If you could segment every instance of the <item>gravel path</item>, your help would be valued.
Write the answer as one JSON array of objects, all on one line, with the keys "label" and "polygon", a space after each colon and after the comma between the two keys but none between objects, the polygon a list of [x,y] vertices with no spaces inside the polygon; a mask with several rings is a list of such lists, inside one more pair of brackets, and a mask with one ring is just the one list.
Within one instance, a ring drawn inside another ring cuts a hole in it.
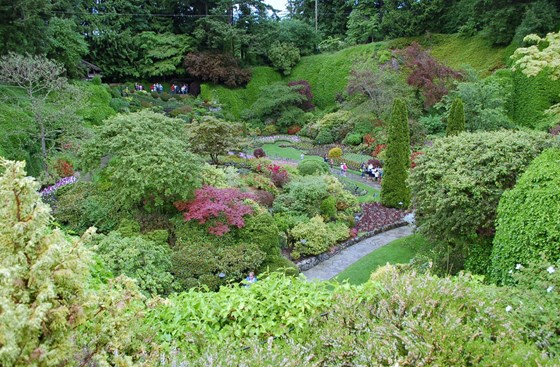
[{"label": "gravel path", "polygon": [[374,250],[383,246],[399,238],[413,234],[413,227],[409,225],[387,231],[359,242],[343,250],[338,254],[327,260],[308,270],[303,272],[308,280],[329,280],[366,255]]}]

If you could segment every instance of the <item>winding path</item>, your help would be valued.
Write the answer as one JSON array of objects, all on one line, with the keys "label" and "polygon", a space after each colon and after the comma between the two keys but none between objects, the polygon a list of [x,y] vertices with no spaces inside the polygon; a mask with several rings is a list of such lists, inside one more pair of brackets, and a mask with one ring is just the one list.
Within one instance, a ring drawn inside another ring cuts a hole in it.
[{"label": "winding path", "polygon": [[361,241],[343,250],[338,254],[327,260],[308,270],[303,272],[308,280],[329,280],[341,272],[364,256],[377,249],[399,238],[413,234],[413,227],[409,225],[387,231]]}]

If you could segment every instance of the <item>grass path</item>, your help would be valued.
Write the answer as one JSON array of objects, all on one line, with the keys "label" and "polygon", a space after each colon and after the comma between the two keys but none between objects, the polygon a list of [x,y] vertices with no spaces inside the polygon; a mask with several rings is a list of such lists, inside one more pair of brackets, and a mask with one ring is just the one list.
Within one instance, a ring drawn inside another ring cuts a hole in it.
[{"label": "grass path", "polygon": [[412,235],[397,239],[382,247],[373,251],[350,266],[333,278],[338,281],[343,281],[347,280],[350,284],[361,284],[367,281],[372,273],[378,268],[388,263],[392,264],[407,263],[421,250],[429,246],[429,242],[422,236],[417,233]]}]

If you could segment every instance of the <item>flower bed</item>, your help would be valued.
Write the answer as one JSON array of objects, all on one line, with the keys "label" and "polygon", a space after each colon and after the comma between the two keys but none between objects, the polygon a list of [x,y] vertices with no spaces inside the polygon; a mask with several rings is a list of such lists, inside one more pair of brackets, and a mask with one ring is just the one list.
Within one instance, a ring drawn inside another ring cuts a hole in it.
[{"label": "flower bed", "polygon": [[257,137],[256,136],[255,141],[259,143],[274,143],[278,141],[300,142],[303,140],[298,136],[292,135],[274,135],[272,136],[263,136]]},{"label": "flower bed", "polygon": [[362,209],[362,215],[355,225],[359,232],[369,232],[395,223],[402,222],[407,213],[406,211],[392,208],[387,208],[378,203],[366,203],[361,205]]}]

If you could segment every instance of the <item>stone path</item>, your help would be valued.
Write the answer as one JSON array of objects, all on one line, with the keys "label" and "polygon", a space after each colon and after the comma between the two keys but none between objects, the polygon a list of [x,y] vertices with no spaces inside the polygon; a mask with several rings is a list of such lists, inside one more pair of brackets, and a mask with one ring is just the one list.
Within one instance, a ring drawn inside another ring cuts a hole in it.
[{"label": "stone path", "polygon": [[308,270],[303,272],[308,280],[329,280],[341,272],[364,256],[377,249],[399,238],[413,234],[413,227],[409,225],[387,231],[361,241],[343,250],[338,254],[327,260]]}]

